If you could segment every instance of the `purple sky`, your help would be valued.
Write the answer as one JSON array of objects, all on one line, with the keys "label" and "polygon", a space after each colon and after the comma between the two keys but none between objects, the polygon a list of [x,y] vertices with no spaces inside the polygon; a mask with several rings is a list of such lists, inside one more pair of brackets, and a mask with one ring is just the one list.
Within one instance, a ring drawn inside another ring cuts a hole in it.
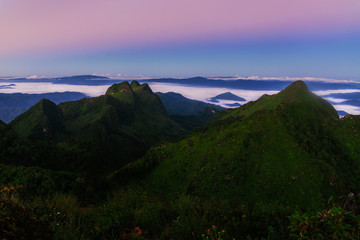
[{"label": "purple sky", "polygon": [[307,76],[360,80],[360,0],[189,0],[30,0],[0,0],[0,76],[15,75],[47,75],[98,74],[145,76],[191,76],[195,75],[212,76],[218,75]]}]

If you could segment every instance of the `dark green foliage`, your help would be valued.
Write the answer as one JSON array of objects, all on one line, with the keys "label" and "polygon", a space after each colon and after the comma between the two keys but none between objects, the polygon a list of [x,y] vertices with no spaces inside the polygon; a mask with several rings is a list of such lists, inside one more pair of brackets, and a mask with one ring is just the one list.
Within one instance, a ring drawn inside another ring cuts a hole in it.
[{"label": "dark green foliage", "polygon": [[6,123],[1,120],[0,121],[0,131],[4,129],[6,127]]},{"label": "dark green foliage", "polygon": [[[330,104],[311,93],[303,82],[295,82],[278,94],[261,98],[236,109],[222,111],[209,123],[177,141],[156,143],[171,138],[182,132],[175,123],[168,118],[159,98],[151,92],[148,86],[134,82],[112,86],[104,96],[66,103],[57,106],[50,103],[49,111],[39,105],[15,122],[18,128],[14,130],[0,123],[1,168],[0,184],[23,184],[23,189],[19,201],[20,206],[24,205],[34,219],[42,224],[55,239],[200,239],[212,226],[225,231],[208,233],[223,239],[287,239],[298,236],[300,232],[311,239],[346,238],[347,234],[358,238],[358,212],[357,201],[347,199],[348,193],[359,193],[360,133],[360,117],[350,115],[341,119]],[[36,126],[56,126],[50,135],[33,138],[19,138],[16,132],[27,124],[32,128],[30,136],[36,137]],[[334,196],[334,207],[327,208],[327,198]],[[326,209],[327,217],[318,214],[319,209]],[[61,115],[47,113],[61,110]],[[144,157],[138,158],[153,144]],[[46,121],[31,121],[37,117]],[[61,124],[52,124],[61,118]],[[26,229],[31,225],[23,224]]]},{"label": "dark green foliage", "polygon": [[23,199],[30,200],[36,198],[37,196],[50,197],[57,193],[61,193],[72,194],[82,201],[88,203],[93,203],[105,198],[110,186],[106,179],[98,175],[96,176],[72,173],[68,172],[56,171],[35,167],[13,166],[2,164],[0,164],[0,182],[5,184],[13,186],[17,185],[21,186],[21,191],[19,191],[20,197]]},{"label": "dark green foliage", "polygon": [[204,126],[204,125],[212,120],[215,115],[219,113],[219,109],[218,111],[217,108],[211,107],[207,107],[193,115],[174,115],[170,116],[171,119],[178,124],[184,129],[189,131],[195,128]]},{"label": "dark green foliage", "polygon": [[140,84],[134,81],[130,84],[125,82],[111,86],[104,96],[93,98],[84,98],[78,101],[67,102],[57,105],[48,100],[43,99],[9,124],[9,133],[12,138],[4,137],[0,143],[5,146],[0,152],[4,157],[2,161],[8,163],[42,167],[57,170],[63,170],[89,173],[93,175],[100,175],[105,172],[114,170],[142,156],[153,143],[177,137],[184,132],[181,128],[169,118],[158,96],[153,93],[147,84]]},{"label": "dark green foliage", "polygon": [[19,203],[19,199],[17,191],[13,186],[0,186],[0,239],[30,239],[28,240],[37,239],[53,239],[53,233],[50,228],[48,224],[35,216],[23,205]]},{"label": "dark green foliage", "polygon": [[360,224],[359,226],[360,216],[356,215],[352,212],[345,210],[340,206],[334,205],[326,209],[319,211],[302,213],[296,212],[289,217],[290,221],[289,229],[290,229],[292,238],[295,239],[341,239],[358,239],[360,236]]}]

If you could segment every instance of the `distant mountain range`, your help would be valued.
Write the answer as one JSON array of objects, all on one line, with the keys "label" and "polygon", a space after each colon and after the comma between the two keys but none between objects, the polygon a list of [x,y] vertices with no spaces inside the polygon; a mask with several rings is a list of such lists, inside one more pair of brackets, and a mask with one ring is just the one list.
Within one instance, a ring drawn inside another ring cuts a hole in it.
[{"label": "distant mountain range", "polygon": [[[137,81],[145,83],[162,83],[177,84],[191,86],[199,86],[213,88],[244,89],[245,90],[280,90],[292,83],[292,81],[278,80],[250,80],[246,79],[230,80],[223,80],[200,77],[194,77],[192,78],[180,78],[182,79],[173,78],[142,79]],[[87,85],[91,86],[104,85],[112,85],[127,80],[117,79],[112,79],[104,76],[88,75],[81,75],[77,76],[64,77],[50,78],[12,78],[0,79],[0,82],[35,82],[39,83],[44,82],[50,82],[56,84]],[[360,83],[352,82],[351,83],[345,82],[335,82],[313,81],[304,81],[312,92],[313,91],[328,89],[360,89]]]},{"label": "distant mountain range", "polygon": [[[196,94],[197,89],[224,89],[224,92],[230,90],[234,93],[239,94],[239,91],[254,91],[251,95],[261,91],[279,91],[289,85],[291,81],[282,79],[256,80],[229,78],[230,77],[214,78],[195,77],[182,79],[172,78],[163,78],[145,79],[137,80],[141,83],[147,83],[157,86],[156,90],[161,92],[176,91],[176,86],[181,86],[187,88],[187,91],[195,91],[191,95],[193,99],[197,99]],[[121,79],[112,79],[104,76],[88,75],[81,75],[77,76],[50,78],[38,78],[34,77],[24,78],[4,78],[0,79],[0,91],[5,92],[17,92],[20,88],[22,93],[25,89],[19,85],[26,83],[31,83],[38,84],[40,89],[42,88],[41,84],[50,83],[54,87],[58,86],[60,88],[66,87],[70,91],[75,91],[68,86],[75,85],[78,92],[84,90],[84,94],[92,96],[97,96],[99,92],[93,93],[90,87],[102,86],[109,86],[125,81]],[[337,98],[340,96],[335,94],[349,94],[348,97],[352,97],[346,102],[332,102],[337,110],[354,114],[359,113],[359,97],[352,93],[360,91],[360,83],[354,81],[350,82],[345,81],[341,82],[335,82],[310,80],[305,82],[311,91],[322,91],[317,93],[326,98],[331,98],[332,95]],[[236,107],[240,105],[235,102],[222,103],[222,107]],[[256,98],[252,97],[246,101],[253,100],[262,95],[257,95]],[[239,97],[249,96],[240,94]],[[208,99],[214,96],[207,96]],[[85,85],[89,87],[85,89]],[[45,92],[47,88],[43,88]],[[186,92],[178,92],[183,94]]]},{"label": "distant mountain range", "polygon": [[121,82],[124,80],[112,80],[109,78],[100,76],[90,75],[80,75],[78,76],[61,77],[53,78],[12,78],[0,79],[0,82],[12,82],[17,83],[32,82],[37,83],[48,82],[56,84],[62,84],[81,85],[90,85],[94,86],[99,85],[109,85]]}]

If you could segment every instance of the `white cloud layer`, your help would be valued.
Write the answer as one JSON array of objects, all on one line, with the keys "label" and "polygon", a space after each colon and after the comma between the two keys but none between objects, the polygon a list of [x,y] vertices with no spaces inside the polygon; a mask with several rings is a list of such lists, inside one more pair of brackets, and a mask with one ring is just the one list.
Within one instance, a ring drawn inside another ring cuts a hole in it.
[{"label": "white cloud layer", "polygon": [[[223,100],[216,103],[228,108],[225,104],[229,104],[237,102],[243,105],[247,102],[256,100],[263,95],[266,94],[272,95],[277,93],[280,91],[262,91],[246,90],[222,88],[205,88],[163,83],[149,83],[150,86],[154,92],[177,92],[188,98],[212,103],[208,99],[225,92],[231,92],[238,96],[246,99],[246,101],[227,101]],[[76,85],[43,83],[28,83],[10,82],[6,84],[16,84],[11,88],[6,88],[0,89],[0,93],[23,93],[36,94],[54,92],[64,92],[68,91],[77,92],[81,92],[91,97],[99,96],[104,94],[109,86],[98,86]],[[336,110],[341,110],[353,115],[360,115],[360,108],[356,106],[341,104],[346,99],[338,99],[330,97],[325,98],[330,101],[335,102],[334,106]],[[360,92],[360,89],[341,89],[339,90],[331,90],[315,91],[314,93],[321,96],[336,93],[345,93]]]},{"label": "white cloud layer", "polygon": [[339,89],[337,90],[327,90],[313,91],[313,93],[315,93],[317,95],[321,96],[325,96],[330,94],[345,93],[349,93],[360,92],[360,89]]},{"label": "white cloud layer", "polygon": [[333,105],[336,110],[341,111],[341,110],[353,115],[360,115],[360,108],[356,106],[348,105],[337,104]]},{"label": "white cloud layer", "polygon": [[265,94],[275,94],[280,91],[266,91],[244,90],[239,89],[219,88],[208,88],[188,86],[172,84],[153,83],[149,83],[150,87],[152,88],[154,92],[175,92],[179,93],[188,98],[208,102],[208,99],[215,96],[225,92],[230,92],[249,101],[255,100]]},{"label": "white cloud layer", "polygon": [[323,99],[336,103],[340,103],[345,101],[348,99],[342,99],[330,97],[327,97]]}]

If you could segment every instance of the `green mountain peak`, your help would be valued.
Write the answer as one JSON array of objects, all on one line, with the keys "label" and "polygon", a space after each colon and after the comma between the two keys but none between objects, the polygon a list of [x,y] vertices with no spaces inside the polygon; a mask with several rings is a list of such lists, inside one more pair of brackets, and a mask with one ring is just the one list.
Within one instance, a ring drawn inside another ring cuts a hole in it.
[{"label": "green mountain peak", "polygon": [[290,90],[299,91],[310,91],[304,81],[298,80],[292,83],[283,90],[286,91],[292,91]]},{"label": "green mountain peak", "polygon": [[298,105],[298,109],[297,114],[304,116],[311,114],[320,115],[325,117],[328,116],[334,119],[339,119],[337,112],[331,104],[325,100],[311,92],[303,81],[296,81],[291,84],[283,90],[276,94],[272,95],[263,95],[262,97],[255,101],[250,102],[237,109],[225,111],[217,116],[217,119],[223,120],[229,117],[248,117],[256,112],[265,110],[270,111],[276,110],[277,111],[286,111],[286,109],[294,107],[296,105]]},{"label": "green mountain peak", "polygon": [[134,101],[134,93],[131,86],[130,85],[127,81],[125,81],[118,84],[115,84],[108,88],[105,95],[109,95],[116,98],[122,102],[129,103],[133,103]]},{"label": "green mountain peak", "polygon": [[132,88],[135,87],[141,86],[140,85],[140,83],[138,81],[134,80],[133,80],[130,85]]},{"label": "green mountain peak", "polygon": [[304,104],[310,105],[313,111],[322,112],[325,114],[329,114],[332,118],[337,119],[339,118],[337,112],[333,106],[328,102],[320,97],[312,93],[308,88],[306,84],[302,80],[294,82],[278,94],[282,100],[282,104],[296,103],[306,105]]},{"label": "green mountain peak", "polygon": [[115,84],[108,88],[106,95],[108,95],[116,98],[122,102],[122,103],[131,104],[135,104],[135,102],[141,102],[141,104],[145,104],[149,101],[151,102],[156,101],[158,106],[158,104],[162,105],[160,100],[158,100],[158,97],[153,93],[151,89],[147,83],[143,84],[140,84],[137,80],[133,80],[130,85],[127,81],[117,84]]},{"label": "green mountain peak", "polygon": [[308,88],[306,84],[302,81],[296,81],[291,84],[279,93],[279,95],[281,95],[283,101],[286,102],[296,102],[307,101],[313,98],[313,94],[311,92]]},{"label": "green mountain peak", "polygon": [[137,93],[139,95],[147,94],[149,95],[153,95],[153,92],[147,83],[140,84],[136,81],[134,81],[136,80],[132,81],[130,85],[133,91]]},{"label": "green mountain peak", "polygon": [[58,130],[62,128],[64,118],[62,111],[56,104],[51,101],[46,99],[42,99],[36,104],[23,114],[14,119],[9,125],[22,137],[36,138],[43,137],[53,137],[54,133]]},{"label": "green mountain peak", "polygon": [[153,93],[151,89],[147,83],[145,83],[139,86],[142,91],[147,91],[145,92]]}]

